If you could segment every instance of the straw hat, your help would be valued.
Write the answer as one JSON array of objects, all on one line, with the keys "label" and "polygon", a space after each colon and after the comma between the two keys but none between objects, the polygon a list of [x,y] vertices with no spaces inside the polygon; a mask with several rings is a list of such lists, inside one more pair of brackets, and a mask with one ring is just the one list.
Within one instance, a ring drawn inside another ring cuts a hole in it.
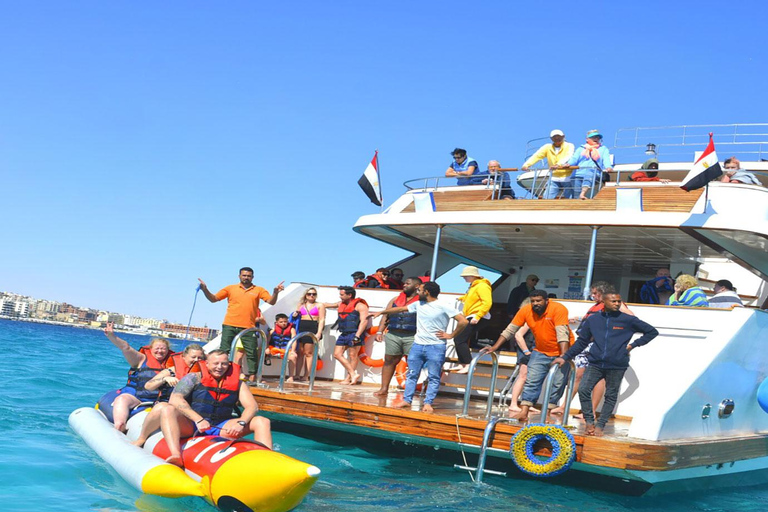
[{"label": "straw hat", "polygon": [[466,266],[460,275],[462,277],[473,277],[482,278],[477,267],[475,266]]}]

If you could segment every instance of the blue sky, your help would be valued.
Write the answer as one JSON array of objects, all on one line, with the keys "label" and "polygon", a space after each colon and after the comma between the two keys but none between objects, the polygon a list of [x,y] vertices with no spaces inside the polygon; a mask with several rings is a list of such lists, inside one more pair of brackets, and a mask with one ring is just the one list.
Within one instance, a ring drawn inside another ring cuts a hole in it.
[{"label": "blue sky", "polygon": [[[442,175],[454,147],[463,147],[483,164],[493,157],[509,168],[521,165],[526,142],[559,127],[577,144],[589,128],[601,128],[609,142],[620,127],[766,122],[765,2],[594,2],[577,7],[571,2],[272,2],[227,1],[104,2],[72,1],[0,2],[0,172],[3,219],[0,256],[0,289],[115,311],[186,322],[198,276],[216,288],[235,282],[238,267],[254,266],[257,284],[270,288],[281,280],[341,284],[357,268],[369,271],[400,259],[405,253],[351,232],[358,216],[377,211],[355,183],[375,151],[379,148],[385,202],[394,201],[408,178]],[[195,313],[195,323],[220,324],[224,306],[202,303]]]}]

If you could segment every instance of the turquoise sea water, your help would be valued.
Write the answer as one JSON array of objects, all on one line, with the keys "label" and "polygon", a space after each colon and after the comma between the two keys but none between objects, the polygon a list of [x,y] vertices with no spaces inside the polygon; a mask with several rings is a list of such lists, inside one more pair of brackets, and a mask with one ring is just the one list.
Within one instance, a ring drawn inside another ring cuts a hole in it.
[{"label": "turquoise sea water", "polygon": [[[68,413],[79,407],[91,405],[106,391],[123,385],[127,368],[122,356],[99,331],[0,320],[0,339],[5,355],[0,372],[0,431],[3,441],[0,451],[0,511],[129,511],[176,512],[189,511],[212,512],[217,510],[198,498],[175,500],[146,496],[130,487],[68,428]],[[511,511],[564,511],[616,512],[631,511],[768,511],[768,486],[712,490],[647,497],[629,497],[516,477],[508,478],[488,477],[486,485],[472,485],[467,474],[453,470],[450,464],[414,458],[389,458],[371,454],[353,445],[327,444],[277,432],[274,439],[282,452],[322,468],[321,478],[297,511],[362,512],[386,510],[417,511],[446,510]],[[136,346],[148,340],[141,337],[123,336]]]}]

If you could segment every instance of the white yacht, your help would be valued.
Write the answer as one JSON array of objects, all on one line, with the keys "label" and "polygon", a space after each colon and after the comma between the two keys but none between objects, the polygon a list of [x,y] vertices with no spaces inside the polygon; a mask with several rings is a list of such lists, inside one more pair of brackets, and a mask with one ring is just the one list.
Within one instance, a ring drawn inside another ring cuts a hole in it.
[{"label": "white yacht", "polygon": [[[619,130],[611,150],[616,158],[610,182],[591,200],[537,199],[548,172],[534,169],[517,180],[527,191],[520,200],[496,200],[492,185],[456,186],[454,179],[442,177],[406,181],[406,191],[382,212],[358,218],[354,231],[411,252],[411,256],[392,264],[410,275],[422,275],[427,268],[438,278],[460,265],[472,264],[496,276],[491,324],[481,336],[494,340],[508,322],[505,307],[510,290],[532,273],[541,277],[540,287],[556,295],[572,316],[582,315],[593,303],[586,300],[590,283],[600,279],[614,284],[635,314],[658,329],[660,336],[633,353],[612,423],[603,438],[584,437],[582,421],[567,419],[575,427],[576,459],[571,471],[608,476],[635,492],[644,492],[657,484],[672,483],[677,490],[688,484],[729,483],[728,475],[741,483],[768,480],[768,414],[758,404],[758,388],[768,376],[768,311],[768,190],[765,186],[712,182],[707,188],[686,192],[679,185],[713,131],[720,160],[734,155],[768,187],[768,125],[691,126]],[[343,368],[330,357],[336,332],[328,328],[320,349],[325,364],[312,391],[301,385],[253,388],[263,409],[285,425],[328,429],[419,445],[487,453],[498,466],[509,457],[509,440],[523,425],[498,423],[495,438],[483,448],[482,433],[490,418],[504,416],[504,395],[496,402],[504,380],[513,377],[515,353],[502,354],[498,384],[491,374],[478,372],[470,385],[465,376],[447,375],[440,392],[446,403],[432,415],[389,408],[396,392],[382,402],[371,399],[366,388],[333,385],[331,380],[343,378]],[[731,309],[675,307],[639,304],[639,288],[661,268],[695,276],[706,291],[719,279],[731,280],[747,307]],[[660,159],[659,177],[670,182],[632,182],[628,178],[650,156]],[[292,311],[308,283],[293,283],[272,310]],[[361,289],[358,293],[375,309],[383,307],[396,291]],[[315,285],[324,302],[338,301],[336,287]],[[378,383],[379,368],[366,370],[365,383]],[[456,395],[464,392],[475,405],[467,407]],[[365,351],[375,359],[377,349],[369,339]],[[578,395],[571,405],[571,415],[578,411]],[[492,406],[486,410],[485,399],[490,395]],[[267,375],[280,371],[274,363]],[[528,146],[533,151],[540,141],[534,140]]]}]

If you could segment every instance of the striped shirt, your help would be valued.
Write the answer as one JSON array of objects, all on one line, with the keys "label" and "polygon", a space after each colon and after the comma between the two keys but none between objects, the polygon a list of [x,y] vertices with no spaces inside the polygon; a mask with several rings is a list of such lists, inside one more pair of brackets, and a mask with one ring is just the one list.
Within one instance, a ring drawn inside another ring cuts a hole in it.
[{"label": "striped shirt", "polygon": [[668,300],[667,305],[676,306],[707,307],[710,305],[705,294],[699,287],[691,287],[684,291],[678,299],[674,293]]},{"label": "striped shirt", "polygon": [[710,307],[717,308],[728,309],[734,307],[743,307],[743,303],[737,293],[733,291],[728,290],[718,293],[709,299],[709,303]]}]

